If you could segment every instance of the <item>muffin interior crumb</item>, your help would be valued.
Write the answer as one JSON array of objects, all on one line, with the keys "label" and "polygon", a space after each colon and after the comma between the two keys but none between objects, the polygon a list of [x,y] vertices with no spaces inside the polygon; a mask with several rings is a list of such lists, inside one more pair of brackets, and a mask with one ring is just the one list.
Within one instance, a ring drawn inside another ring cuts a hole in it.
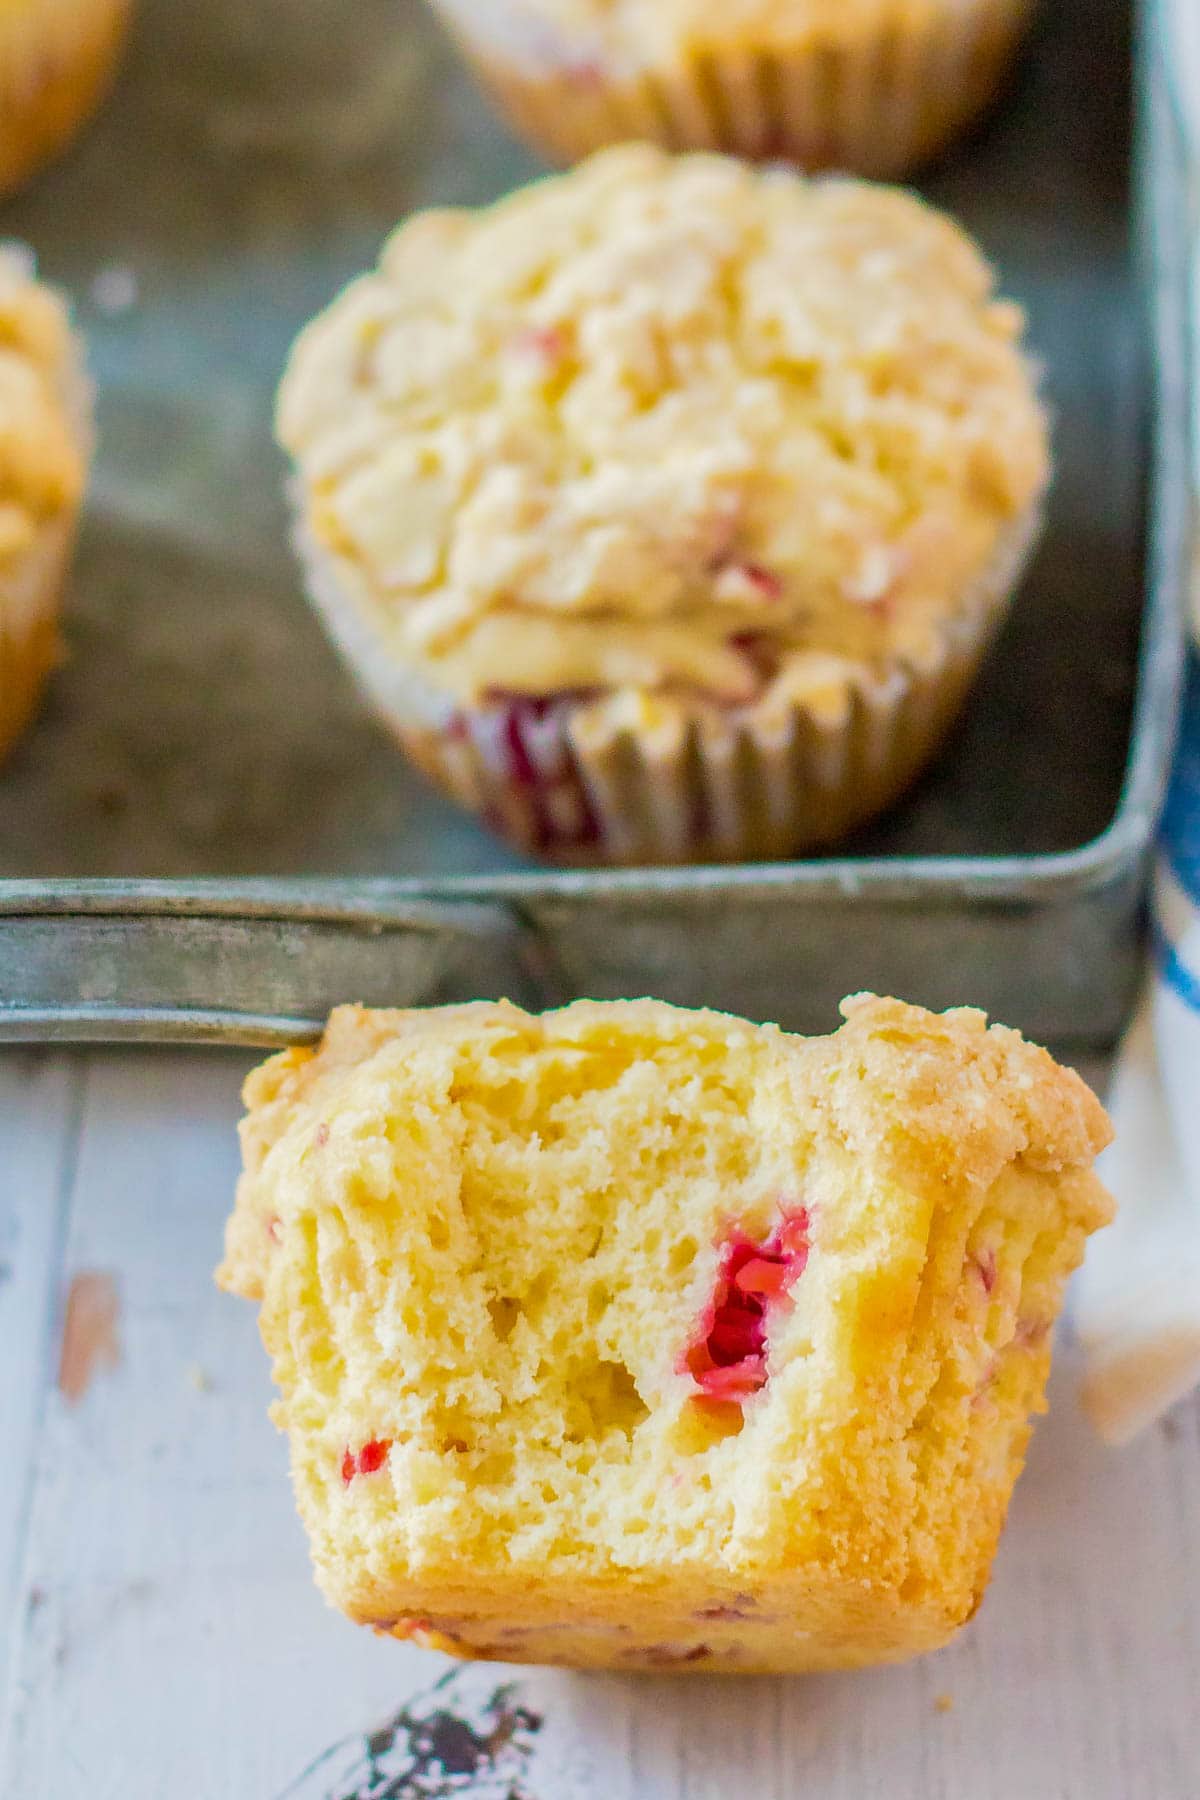
[{"label": "muffin interior crumb", "polygon": [[[391,1119],[371,1158],[377,1175],[350,1214],[320,1218],[304,1278],[320,1277],[321,1342],[316,1360],[297,1358],[289,1421],[323,1415],[312,1475],[326,1491],[375,1475],[386,1506],[394,1483],[412,1493],[431,1520],[444,1505],[466,1522],[482,1556],[501,1542],[568,1556],[587,1538],[608,1533],[638,1562],[642,1538],[680,1539],[663,1486],[678,1460],[724,1442],[726,1429],[697,1406],[720,1380],[681,1367],[716,1289],[733,1233],[737,1274],[752,1262],[739,1246],[763,1242],[765,1269],[781,1225],[780,1184],[793,1185],[804,1158],[804,1131],[765,1132],[756,1096],[757,1056],[732,1060],[715,1044],[593,1041],[532,1046],[516,1033],[475,1056],[465,1044],[447,1075],[437,1136],[448,1130],[449,1159],[423,1130],[420,1115]],[[309,1159],[339,1158],[345,1126],[335,1115],[322,1145],[312,1139]],[[364,1349],[374,1360],[369,1391],[357,1389],[351,1372]],[[336,1426],[325,1409],[335,1368],[340,1392]],[[283,1255],[298,1225],[283,1214]],[[714,1317],[697,1352],[721,1335]],[[753,1359],[766,1383],[765,1339]]]},{"label": "muffin interior crumb", "polygon": [[[895,1002],[861,1000],[833,1038],[804,1040],[738,1020],[645,1002],[578,1005],[538,1018],[501,1004],[396,1014],[339,1011],[319,1051],[277,1057],[249,1082],[244,1174],[220,1279],[258,1299],[320,1583],[352,1616],[450,1648],[557,1660],[821,1667],[943,1640],[977,1603],[1045,1373],[1063,1279],[1108,1205],[1087,1165],[1104,1137],[1104,1117],[1084,1086],[1035,1048],[967,1013],[937,1018]],[[798,1608],[812,1642],[780,1638],[788,1607]]]}]

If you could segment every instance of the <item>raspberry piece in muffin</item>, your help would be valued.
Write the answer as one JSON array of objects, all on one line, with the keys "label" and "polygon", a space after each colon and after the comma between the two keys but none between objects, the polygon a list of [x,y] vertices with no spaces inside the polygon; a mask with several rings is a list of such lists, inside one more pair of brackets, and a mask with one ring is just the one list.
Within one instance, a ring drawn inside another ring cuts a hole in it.
[{"label": "raspberry piece in muffin", "polygon": [[347,1447],[342,1460],[341,1469],[343,1484],[348,1486],[357,1476],[377,1473],[385,1464],[391,1445],[388,1439],[370,1441],[356,1452]]},{"label": "raspberry piece in muffin", "polygon": [[772,1305],[789,1301],[793,1285],[806,1267],[810,1245],[807,1209],[786,1210],[780,1223],[763,1244],[737,1231],[728,1236],[721,1250],[715,1290],[683,1362],[701,1392],[711,1399],[736,1401],[758,1391],[766,1382],[768,1312]]},{"label": "raspberry piece in muffin", "polygon": [[339,1009],[318,1048],[274,1057],[248,1081],[243,1173],[219,1280],[258,1302],[319,1586],[356,1621],[461,1655],[628,1668],[779,1670],[842,1666],[900,1657],[944,1643],[978,1604],[1050,1363],[1049,1333],[1066,1276],[1111,1208],[1089,1165],[1108,1135],[1104,1113],[1082,1082],[1018,1036],[965,1011],[940,1015],[860,996],[838,1034],[815,1040],[650,1001],[578,1004],[538,1018],[501,1003],[394,1013]]}]

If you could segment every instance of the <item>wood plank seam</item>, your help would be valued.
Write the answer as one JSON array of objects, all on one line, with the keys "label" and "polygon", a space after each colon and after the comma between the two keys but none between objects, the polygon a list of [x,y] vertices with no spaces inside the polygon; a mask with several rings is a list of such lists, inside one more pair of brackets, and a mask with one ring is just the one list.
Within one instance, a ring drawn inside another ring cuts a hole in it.
[{"label": "wood plank seam", "polygon": [[[36,1449],[48,1411],[57,1361],[65,1253],[78,1176],[92,1058],[75,1054],[68,1060],[67,1093],[60,1154],[54,1183],[53,1202],[55,1216],[45,1276],[40,1341],[31,1344],[29,1377],[36,1390],[30,1455],[24,1468],[12,1477],[21,1482],[22,1492],[17,1511],[17,1526],[7,1560],[0,1617],[3,1640],[0,1651],[0,1770],[5,1766],[12,1723],[16,1711],[18,1656],[27,1586],[30,1525],[38,1468]],[[47,1052],[39,1060],[48,1064],[51,1055]]]}]

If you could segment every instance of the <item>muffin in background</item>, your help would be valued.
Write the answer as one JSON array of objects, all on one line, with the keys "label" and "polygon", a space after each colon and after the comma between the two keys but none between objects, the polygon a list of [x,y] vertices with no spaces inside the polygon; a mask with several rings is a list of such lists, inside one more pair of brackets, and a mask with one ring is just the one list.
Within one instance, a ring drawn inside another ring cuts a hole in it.
[{"label": "muffin in background", "polygon": [[413,760],[519,846],[563,861],[661,862],[784,856],[834,839],[899,795],[932,753],[961,703],[1035,533],[1049,466],[1045,422],[1020,345],[1021,313],[993,297],[991,271],[953,223],[899,191],[627,145],[483,210],[420,214],[395,233],[376,272],[357,282],[300,337],[280,392],[278,434],[295,461],[300,541],[315,601],[365,687]]},{"label": "muffin in background", "polygon": [[751,157],[791,158],[810,169],[836,168],[876,178],[899,178],[939,152],[978,116],[998,91],[1028,24],[1034,0],[430,0],[518,131],[553,162],[571,162],[605,145],[636,138],[678,149],[717,149]]},{"label": "muffin in background", "polygon": [[47,676],[61,653],[57,616],[85,483],[90,446],[90,400],[80,347],[72,333],[66,306],[56,294],[35,280],[32,256],[14,245],[0,246],[0,756],[9,748],[36,708]]},{"label": "muffin in background", "polygon": [[131,0],[5,0],[0,6],[0,195],[11,190],[68,143],[96,107],[110,83],[126,32]]},{"label": "muffin in background", "polygon": [[356,1622],[460,1656],[631,1669],[791,1671],[890,1661],[942,1645],[978,1606],[1047,1376],[1064,1281],[1112,1206],[1090,1165],[1111,1134],[1099,1103],[1075,1074],[976,1011],[945,1014],[859,995],[836,1035],[808,1040],[735,1018],[647,1001],[576,1004],[540,1017],[488,1003],[411,1012],[335,1011],[321,1046],[276,1055],[247,1081],[243,1171],[218,1281],[255,1301],[280,1397],[273,1415],[289,1439],[294,1487],[322,1592]]}]

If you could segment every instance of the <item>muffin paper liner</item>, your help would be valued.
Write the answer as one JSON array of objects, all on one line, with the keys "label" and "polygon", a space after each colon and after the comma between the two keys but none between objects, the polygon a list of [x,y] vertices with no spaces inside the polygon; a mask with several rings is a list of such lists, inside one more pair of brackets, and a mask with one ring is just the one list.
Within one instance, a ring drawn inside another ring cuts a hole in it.
[{"label": "muffin paper liner", "polygon": [[131,0],[40,0],[35,4],[0,10],[0,194],[11,190],[45,160],[61,149],[92,112],[109,85],[124,40]]},{"label": "muffin paper liner", "polygon": [[463,709],[396,661],[378,608],[357,568],[316,543],[302,522],[297,534],[312,596],[334,640],[402,747],[427,776],[501,835],[534,855],[569,864],[656,864],[781,858],[831,842],[892,803],[926,764],[955,718],[1036,537],[1041,515],[1033,508],[1007,530],[990,563],[924,658],[877,668],[846,663],[817,696],[783,706],[776,700],[728,710],[698,695],[694,701],[629,694],[598,702],[594,696],[517,697]]},{"label": "muffin paper liner", "polygon": [[851,41],[718,49],[648,66],[615,55],[608,46],[533,18],[518,0],[432,0],[481,78],[520,133],[553,162],[573,162],[605,144],[641,138],[677,149],[714,149],[754,158],[787,158],[813,169],[838,168],[877,178],[899,177],[936,154],[987,106],[1005,76],[1033,9],[1033,0],[966,0],[930,8],[928,18],[893,19]]}]

